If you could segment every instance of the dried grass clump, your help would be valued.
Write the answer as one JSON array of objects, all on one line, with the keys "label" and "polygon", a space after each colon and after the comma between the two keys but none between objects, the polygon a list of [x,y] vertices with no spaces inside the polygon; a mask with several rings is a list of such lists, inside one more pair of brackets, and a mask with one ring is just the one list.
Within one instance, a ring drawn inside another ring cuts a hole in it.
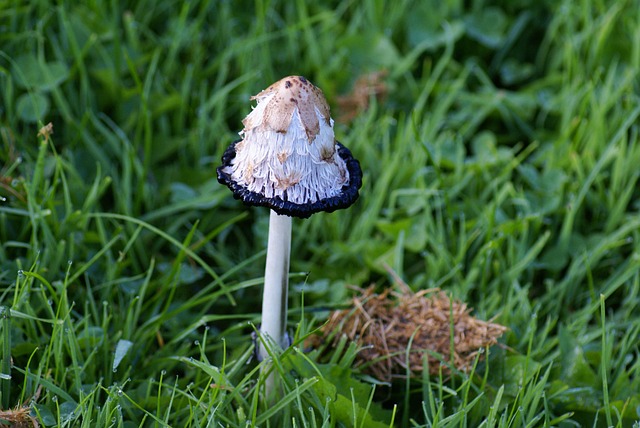
[{"label": "dried grass clump", "polygon": [[388,88],[384,80],[387,73],[386,69],[362,75],[355,81],[354,86],[351,92],[337,98],[340,113],[337,117],[338,121],[342,123],[349,124],[362,112],[368,108],[372,95],[379,101],[383,100],[387,96]]},{"label": "dried grass clump", "polygon": [[[438,289],[425,290],[415,293],[407,289],[404,293],[392,292],[388,289],[381,294],[376,294],[372,285],[353,298],[352,308],[334,312],[322,330],[322,337],[317,337],[317,343],[330,340],[335,346],[343,334],[364,348],[357,355],[356,364],[381,381],[389,382],[395,377],[405,377],[407,373],[407,348],[411,346],[408,360],[411,377],[419,375],[423,369],[423,356],[427,352],[430,374],[437,374],[441,370],[446,375],[451,373],[451,365],[458,370],[468,372],[482,349],[497,343],[497,339],[506,331],[506,327],[495,323],[478,320],[470,315],[471,309],[464,303],[450,299],[446,294]],[[454,337],[453,358],[451,358],[450,330],[453,325]]]},{"label": "dried grass clump", "polygon": [[14,409],[4,410],[0,410],[0,428],[10,427],[13,428],[38,428],[39,424],[35,418],[31,416],[31,411],[29,407],[24,406],[22,407],[17,407]]}]

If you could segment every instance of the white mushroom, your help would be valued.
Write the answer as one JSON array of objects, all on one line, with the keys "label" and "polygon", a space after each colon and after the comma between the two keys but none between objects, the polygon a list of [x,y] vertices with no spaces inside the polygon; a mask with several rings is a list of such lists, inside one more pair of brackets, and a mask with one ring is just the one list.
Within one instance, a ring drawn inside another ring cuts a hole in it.
[{"label": "white mushroom", "polygon": [[[269,353],[288,346],[286,335],[286,323],[289,259],[291,236],[291,217],[306,218],[319,211],[331,212],[351,205],[358,197],[358,190],[361,186],[361,170],[358,161],[354,159],[348,149],[335,140],[333,125],[328,105],[322,91],[302,76],[289,76],[275,83],[251,98],[257,100],[257,105],[243,121],[244,128],[240,133],[242,139],[235,142],[226,150],[222,158],[223,164],[217,170],[219,182],[228,186],[234,192],[234,197],[249,205],[265,206],[271,209],[263,299],[261,333],[269,348],[261,345],[258,354],[261,359],[267,358]],[[267,396],[273,391],[274,380],[271,376],[267,382]]]}]

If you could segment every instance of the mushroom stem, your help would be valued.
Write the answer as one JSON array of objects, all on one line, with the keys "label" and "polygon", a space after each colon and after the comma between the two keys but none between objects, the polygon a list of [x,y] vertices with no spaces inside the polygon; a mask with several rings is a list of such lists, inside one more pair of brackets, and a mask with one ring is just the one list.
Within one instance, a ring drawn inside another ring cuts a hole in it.
[{"label": "mushroom stem", "polygon": [[[265,343],[273,353],[280,348],[284,348],[288,345],[285,334],[286,327],[289,263],[290,255],[292,218],[288,216],[277,214],[273,209],[270,214],[269,232],[264,283],[261,331],[264,340],[260,343],[259,357],[263,360],[269,357]],[[271,395],[275,382],[274,374],[272,373],[267,380],[267,396]]]}]

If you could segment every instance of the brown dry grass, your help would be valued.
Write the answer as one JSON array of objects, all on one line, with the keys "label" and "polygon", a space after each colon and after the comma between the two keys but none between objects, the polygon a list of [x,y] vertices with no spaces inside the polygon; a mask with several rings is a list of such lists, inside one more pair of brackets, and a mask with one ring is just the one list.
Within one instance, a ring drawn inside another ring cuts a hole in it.
[{"label": "brown dry grass", "polygon": [[0,428],[10,427],[13,428],[39,428],[39,424],[35,418],[31,416],[31,411],[29,407],[24,406],[22,407],[17,407],[14,409],[4,410],[0,410]]},{"label": "brown dry grass", "polygon": [[353,88],[350,93],[338,97],[337,101],[339,109],[339,114],[337,117],[339,122],[348,124],[352,122],[357,116],[368,108],[372,96],[381,101],[387,96],[388,88],[384,80],[387,73],[385,69],[360,76],[355,82]]},{"label": "brown dry grass", "polygon": [[[334,312],[322,329],[322,335],[315,338],[314,344],[329,341],[335,346],[343,334],[363,348],[357,355],[356,364],[381,381],[389,382],[395,377],[405,377],[408,369],[412,377],[422,373],[424,354],[428,355],[429,370],[432,375],[441,371],[447,376],[451,371],[451,366],[458,370],[468,372],[484,348],[496,344],[499,337],[506,331],[506,327],[492,322],[482,321],[470,315],[471,309],[464,303],[450,299],[445,293],[438,289],[424,290],[413,294],[408,288],[402,294],[388,290],[376,295],[373,285],[352,299],[352,308]],[[453,358],[450,335],[453,328]],[[411,350],[407,360],[407,350],[410,345]]]}]

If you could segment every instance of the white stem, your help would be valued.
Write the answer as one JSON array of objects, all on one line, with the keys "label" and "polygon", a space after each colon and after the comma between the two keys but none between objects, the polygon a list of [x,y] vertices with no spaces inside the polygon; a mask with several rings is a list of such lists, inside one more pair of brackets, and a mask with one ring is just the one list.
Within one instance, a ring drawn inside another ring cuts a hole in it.
[{"label": "white stem", "polygon": [[[277,351],[278,347],[285,348],[287,345],[285,337],[288,290],[288,283],[292,220],[290,216],[280,215],[271,210],[269,229],[263,296],[261,333],[273,352]],[[261,343],[259,353],[261,359],[269,358],[265,347]],[[273,348],[272,344],[278,346]]]}]

